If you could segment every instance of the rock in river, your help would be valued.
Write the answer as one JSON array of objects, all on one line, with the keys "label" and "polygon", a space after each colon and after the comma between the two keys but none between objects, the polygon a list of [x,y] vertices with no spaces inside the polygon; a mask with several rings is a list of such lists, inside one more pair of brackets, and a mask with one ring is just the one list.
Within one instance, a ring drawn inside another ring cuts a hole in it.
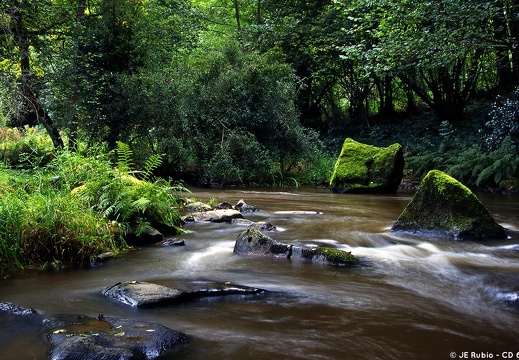
[{"label": "rock in river", "polygon": [[403,175],[404,164],[405,166],[402,147],[400,144],[394,144],[386,148],[381,148],[370,145],[363,144],[348,138],[344,142],[341,152],[335,164],[330,181],[330,186],[333,191],[343,193],[395,193],[400,185]]},{"label": "rock in river", "polygon": [[357,260],[356,257],[350,253],[342,250],[325,247],[305,247],[290,245],[279,242],[264,234],[257,226],[253,225],[241,233],[237,238],[234,249],[234,253],[241,255],[248,255],[284,257],[288,259],[294,259],[309,260],[315,262],[322,262],[340,266],[356,264]]},{"label": "rock in river", "polygon": [[473,240],[500,239],[506,237],[504,228],[497,223],[477,197],[465,186],[450,176],[438,170],[433,170],[428,173],[421,182],[419,189],[392,227],[390,231],[425,232],[435,236],[451,238],[458,240]]},{"label": "rock in river", "polygon": [[186,335],[160,325],[134,320],[113,318],[100,315],[96,318],[73,315],[60,315],[44,320],[46,336],[51,345],[51,354],[49,359],[56,360],[110,360],[151,359],[162,358],[178,345],[187,341]]},{"label": "rock in river", "polygon": [[103,295],[130,306],[139,308],[160,306],[189,301],[198,298],[231,295],[250,295],[264,292],[264,290],[255,288],[227,283],[222,284],[207,282],[199,282],[187,289],[176,289],[165,286],[147,282],[131,281],[126,281],[106,288],[101,291]]}]

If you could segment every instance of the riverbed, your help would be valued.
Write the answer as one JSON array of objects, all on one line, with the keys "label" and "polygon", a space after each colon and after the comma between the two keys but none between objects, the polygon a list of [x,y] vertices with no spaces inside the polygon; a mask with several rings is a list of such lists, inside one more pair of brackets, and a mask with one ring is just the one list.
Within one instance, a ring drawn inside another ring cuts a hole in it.
[{"label": "riverbed", "polygon": [[[139,319],[160,324],[188,334],[190,340],[171,355],[172,359],[448,359],[485,354],[495,359],[503,358],[509,352],[515,357],[519,351],[519,198],[515,195],[477,194],[495,219],[508,230],[508,240],[480,242],[457,242],[409,234],[393,233],[388,231],[412,197],[413,192],[400,192],[392,196],[334,194],[324,189],[283,189],[194,190],[190,196],[206,201],[212,198],[233,203],[241,199],[261,210],[244,217],[255,221],[268,221],[279,230],[268,234],[276,240],[296,245],[324,245],[352,252],[360,261],[354,267],[339,267],[285,259],[244,257],[233,254],[234,241],[244,227],[223,223],[190,223],[185,226],[191,233],[178,236],[186,242],[186,247],[146,247],[132,250],[103,265],[92,269],[12,275],[0,280],[0,300],[36,309],[44,317],[62,313],[95,316],[100,313],[109,316]],[[106,299],[99,293],[103,287],[127,280],[147,281],[171,286],[208,281],[226,282],[265,289],[265,293],[252,296],[232,296],[202,299],[179,305],[150,309],[135,309]],[[47,347],[32,319],[10,316],[0,322],[0,359],[46,359]]]}]

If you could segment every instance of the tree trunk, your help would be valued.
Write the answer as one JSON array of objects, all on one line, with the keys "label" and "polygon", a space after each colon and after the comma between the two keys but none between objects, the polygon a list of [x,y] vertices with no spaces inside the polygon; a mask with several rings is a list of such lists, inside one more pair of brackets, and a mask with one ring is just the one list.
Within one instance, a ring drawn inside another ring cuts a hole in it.
[{"label": "tree trunk", "polygon": [[238,32],[241,32],[241,26],[240,15],[240,11],[239,0],[232,0],[234,7],[236,23]]},{"label": "tree trunk", "polygon": [[30,64],[29,45],[29,32],[24,25],[23,16],[20,1],[14,0],[11,7],[11,12],[13,19],[13,26],[12,31],[20,56],[20,62],[21,76],[20,80],[22,92],[29,110],[24,115],[24,123],[30,125],[41,124],[46,130],[52,141],[55,148],[64,148],[64,143],[58,131],[54,126],[50,118],[43,107],[35,90],[32,85],[32,77]]}]

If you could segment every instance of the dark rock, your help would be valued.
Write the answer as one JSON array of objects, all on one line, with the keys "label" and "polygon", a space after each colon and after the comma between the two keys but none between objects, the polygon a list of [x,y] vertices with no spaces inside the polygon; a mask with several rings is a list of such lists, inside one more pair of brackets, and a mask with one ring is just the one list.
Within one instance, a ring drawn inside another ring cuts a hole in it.
[{"label": "dark rock", "polygon": [[289,245],[281,243],[264,234],[255,226],[251,226],[239,235],[236,241],[234,249],[234,253],[244,255],[270,255],[289,258],[291,252],[291,248]]},{"label": "dark rock", "polygon": [[167,239],[169,240],[165,240],[159,243],[158,245],[167,247],[172,246],[185,246],[185,240],[183,239]]},{"label": "dark rock", "polygon": [[148,228],[144,233],[138,234],[136,232],[136,228],[132,227],[125,236],[125,240],[128,245],[133,246],[137,246],[148,245],[156,243],[164,240],[164,236],[161,232],[156,229],[152,227]]},{"label": "dark rock", "polygon": [[0,302],[0,311],[11,314],[16,315],[24,315],[22,316],[37,314],[36,310],[29,308],[24,307],[8,302]]},{"label": "dark rock", "polygon": [[196,221],[194,222],[203,221],[207,221],[219,223],[220,222],[230,222],[234,219],[239,218],[243,218],[243,215],[239,211],[231,209],[223,209],[221,210],[217,210],[209,211],[205,212],[193,213],[183,218],[185,222],[186,221]]},{"label": "dark rock", "polygon": [[106,296],[133,307],[149,307],[165,305],[180,301],[186,292],[159,285],[145,282],[132,281],[128,281],[123,283],[118,283],[102,290],[101,293]]},{"label": "dark rock", "polygon": [[256,227],[260,230],[263,231],[277,231],[277,230],[276,226],[272,225],[272,224],[267,222],[261,221],[262,222],[257,222],[253,225]]},{"label": "dark rock", "polygon": [[236,205],[233,207],[241,213],[253,213],[259,210],[254,205],[248,204],[242,199],[240,199]]},{"label": "dark rock", "polygon": [[219,209],[233,209],[233,208],[232,204],[231,204],[227,202],[223,202],[219,204],[218,204],[216,208]]},{"label": "dark rock", "polygon": [[504,228],[497,223],[475,195],[465,186],[450,176],[438,170],[433,170],[428,173],[422,181],[419,190],[401,214],[390,231],[422,232],[441,237],[452,238],[456,240],[472,240],[501,239],[507,237]]},{"label": "dark rock", "polygon": [[97,318],[69,315],[60,315],[43,321],[46,332],[46,336],[51,345],[51,353],[49,358],[53,360],[113,360],[148,359],[156,359],[166,355],[179,345],[187,341],[186,335],[163,326],[134,320],[105,317],[100,314]]},{"label": "dark rock", "polygon": [[236,241],[234,249],[234,253],[241,255],[267,256],[284,257],[288,259],[293,259],[308,260],[314,262],[322,262],[329,263],[333,265],[341,266],[354,264],[358,261],[350,252],[324,247],[319,247],[313,248],[288,245],[277,241],[266,235],[256,226],[253,225],[239,235]]},{"label": "dark rock", "polygon": [[265,290],[257,288],[233,284],[229,282],[223,284],[210,282],[204,281],[206,282],[197,282],[197,286],[192,288],[186,292],[186,299],[193,299],[209,297],[215,297],[233,295],[252,295],[261,293],[265,292]]},{"label": "dark rock", "polygon": [[394,144],[386,148],[381,148],[360,143],[348,138],[343,143],[342,150],[335,164],[333,172],[330,181],[330,186],[333,191],[343,193],[396,193],[403,177],[404,161],[402,146],[399,144]]}]

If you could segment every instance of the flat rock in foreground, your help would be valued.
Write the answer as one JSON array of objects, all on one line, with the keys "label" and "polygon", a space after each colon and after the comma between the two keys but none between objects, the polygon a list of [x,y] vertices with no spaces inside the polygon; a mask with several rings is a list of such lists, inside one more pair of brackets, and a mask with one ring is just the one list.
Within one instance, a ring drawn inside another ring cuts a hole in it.
[{"label": "flat rock in foreground", "polygon": [[438,170],[433,170],[428,173],[421,182],[419,189],[392,227],[391,231],[419,232],[430,233],[436,236],[450,238],[457,240],[474,240],[501,239],[507,237],[504,228],[498,224],[477,197],[465,186],[450,176]]},{"label": "flat rock in foreground", "polygon": [[135,281],[128,281],[110,286],[102,290],[102,294],[124,304],[139,308],[163,306],[171,304],[185,302],[204,297],[210,297],[232,295],[250,295],[264,292],[264,290],[256,288],[228,283],[220,284],[222,283],[200,282],[189,288],[180,290],[152,283]]},{"label": "flat rock in foreground", "polygon": [[146,360],[162,357],[170,352],[178,345],[187,341],[186,335],[163,326],[155,324],[134,320],[103,317],[94,318],[85,316],[69,315],[60,315],[44,320],[47,339],[51,346],[51,353],[48,359],[57,360],[131,360],[135,359]]}]

